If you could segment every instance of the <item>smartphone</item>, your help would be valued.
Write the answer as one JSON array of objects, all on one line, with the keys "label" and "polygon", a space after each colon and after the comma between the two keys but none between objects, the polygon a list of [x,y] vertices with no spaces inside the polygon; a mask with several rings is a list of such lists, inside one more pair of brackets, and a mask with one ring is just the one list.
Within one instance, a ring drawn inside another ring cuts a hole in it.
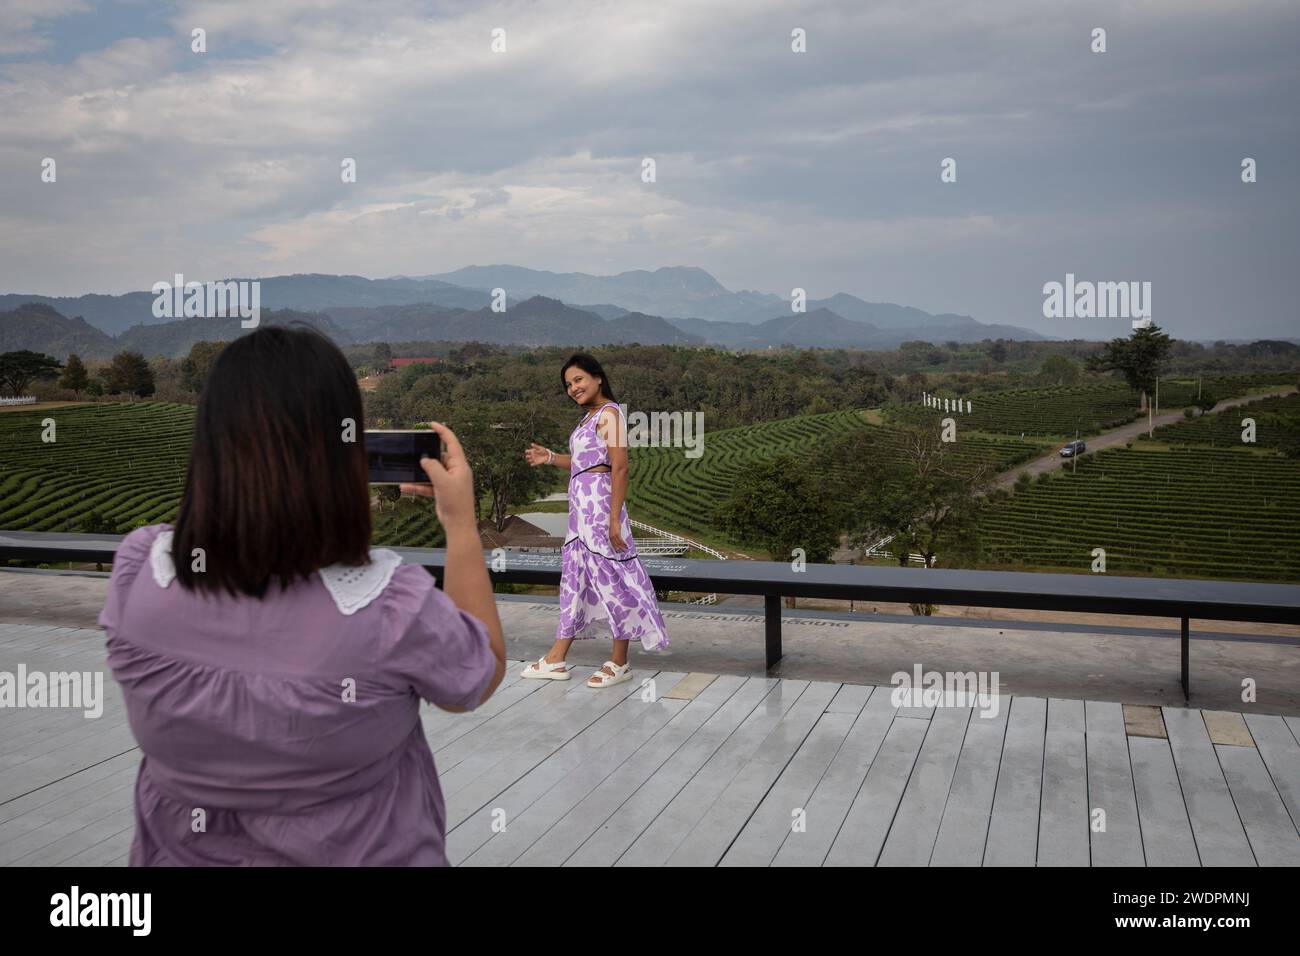
[{"label": "smartphone", "polygon": [[370,484],[431,483],[420,463],[423,456],[437,459],[441,457],[440,435],[431,430],[365,430],[365,444]]}]

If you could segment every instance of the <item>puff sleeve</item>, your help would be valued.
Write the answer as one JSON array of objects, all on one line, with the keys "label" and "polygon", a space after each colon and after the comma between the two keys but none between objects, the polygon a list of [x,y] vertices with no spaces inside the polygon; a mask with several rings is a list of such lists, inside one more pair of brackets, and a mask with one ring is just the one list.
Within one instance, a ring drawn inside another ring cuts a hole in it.
[{"label": "puff sleeve", "polygon": [[99,625],[104,628],[110,638],[114,636],[122,618],[124,604],[131,586],[142,569],[149,573],[147,569],[151,548],[157,535],[171,526],[161,524],[138,528],[126,535],[115,553],[105,603],[98,620]]},{"label": "puff sleeve", "polygon": [[384,595],[384,659],[379,662],[384,671],[407,683],[423,699],[437,705],[475,709],[494,676],[497,664],[485,625],[474,616],[459,609],[447,595],[437,588],[433,577],[419,566],[403,565],[395,570]]}]

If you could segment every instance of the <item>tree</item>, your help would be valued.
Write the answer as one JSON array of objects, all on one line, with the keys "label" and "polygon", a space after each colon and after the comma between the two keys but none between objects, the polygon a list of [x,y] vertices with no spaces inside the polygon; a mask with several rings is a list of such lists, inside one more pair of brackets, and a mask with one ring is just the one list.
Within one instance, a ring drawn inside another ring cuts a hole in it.
[{"label": "tree", "polygon": [[1007,357],[1007,351],[1006,346],[1003,340],[1000,339],[993,342],[988,351],[989,355],[995,363],[1003,363]]},{"label": "tree", "polygon": [[1211,412],[1221,399],[1221,396],[1208,389],[1204,389],[1199,397],[1193,399],[1193,405],[1199,409],[1203,415]]},{"label": "tree", "polygon": [[379,369],[386,369],[390,364],[392,357],[392,349],[388,342],[380,342],[376,344],[374,351],[374,361]]},{"label": "tree", "polygon": [[[826,491],[820,476],[804,468],[793,458],[784,456],[749,466],[736,480],[729,496],[715,510],[712,517],[714,526],[742,541],[767,550],[775,561],[789,561],[796,548],[803,549],[805,562],[815,563],[827,561],[839,545],[843,510]],[[793,599],[787,599],[787,606],[793,606]]]},{"label": "tree", "polygon": [[379,505],[382,508],[386,503],[390,510],[395,510],[401,498],[401,491],[399,486],[395,485],[382,485],[377,487],[376,492]]},{"label": "tree", "polygon": [[154,394],[154,377],[148,363],[140,353],[132,352],[122,352],[114,356],[110,365],[104,372],[106,387],[110,393],[130,393],[142,398]]},{"label": "tree", "polygon": [[53,378],[62,367],[56,359],[50,356],[28,350],[20,350],[0,354],[0,393],[17,397],[25,394],[32,381]]},{"label": "tree", "polygon": [[89,383],[89,378],[85,366],[77,354],[73,353],[69,355],[59,382],[62,387],[77,393],[85,391]]},{"label": "tree", "polygon": [[532,441],[553,447],[562,447],[559,428],[546,404],[539,402],[473,402],[457,405],[447,420],[461,441],[474,474],[477,499],[488,498],[489,516],[497,530],[502,530],[512,506],[530,501],[551,485],[555,478],[554,469],[530,466],[523,455],[525,450]]},{"label": "tree", "polygon": [[1156,378],[1160,375],[1164,359],[1172,344],[1172,339],[1155,324],[1147,327],[1136,329],[1128,339],[1116,338],[1107,343],[1101,351],[1088,356],[1085,366],[1091,371],[1120,371],[1129,386],[1142,394],[1142,407],[1147,405],[1147,396],[1154,388]]},{"label": "tree", "polygon": [[[911,554],[920,553],[927,568],[934,567],[941,545],[949,563],[974,560],[979,554],[978,517],[984,494],[991,486],[996,474],[992,461],[959,457],[953,444],[942,442],[939,430],[931,424],[904,425],[899,453],[892,455],[870,454],[862,457],[859,489],[851,509],[850,544],[861,549],[891,536],[891,549],[901,566],[907,566]],[[934,605],[912,604],[914,614],[933,614]]]},{"label": "tree", "polygon": [[1043,383],[1053,385],[1074,385],[1081,379],[1081,369],[1078,363],[1069,356],[1059,352],[1053,352],[1046,356],[1040,366],[1039,377]]},{"label": "tree", "polygon": [[216,359],[225,346],[225,342],[201,341],[195,343],[180,364],[181,384],[186,391],[201,392],[207,376]]}]

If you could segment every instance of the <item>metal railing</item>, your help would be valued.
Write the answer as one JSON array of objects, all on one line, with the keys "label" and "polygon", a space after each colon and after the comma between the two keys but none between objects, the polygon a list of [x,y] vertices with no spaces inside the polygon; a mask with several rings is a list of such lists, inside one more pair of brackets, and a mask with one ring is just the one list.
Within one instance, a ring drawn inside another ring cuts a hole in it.
[{"label": "metal railing", "polygon": [[[1189,697],[1190,619],[1300,625],[1300,586],[1205,580],[1124,577],[1104,575],[910,568],[861,565],[810,565],[796,572],[788,562],[643,558],[655,589],[764,596],[766,660],[769,669],[782,658],[780,599],[793,597],[1166,617],[1181,621],[1181,682],[1185,697]],[[44,562],[111,562],[122,536],[0,531],[0,558]],[[493,582],[559,585],[562,557],[557,554],[507,552],[504,570],[491,570],[491,554],[484,553]],[[393,547],[405,563],[422,565],[441,581],[445,550]]]}]

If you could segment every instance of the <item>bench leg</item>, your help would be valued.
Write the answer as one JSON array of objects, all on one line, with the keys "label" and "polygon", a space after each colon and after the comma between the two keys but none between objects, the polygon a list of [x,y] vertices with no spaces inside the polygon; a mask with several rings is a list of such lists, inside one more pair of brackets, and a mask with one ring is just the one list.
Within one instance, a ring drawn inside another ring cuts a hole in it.
[{"label": "bench leg", "polygon": [[1189,628],[1189,619],[1184,616],[1181,620],[1181,682],[1186,702],[1190,700],[1189,677],[1189,645],[1190,641]]},{"label": "bench leg", "polygon": [[766,665],[769,670],[775,666],[782,656],[781,623],[781,615],[780,596],[765,595],[764,602],[766,657]]}]

